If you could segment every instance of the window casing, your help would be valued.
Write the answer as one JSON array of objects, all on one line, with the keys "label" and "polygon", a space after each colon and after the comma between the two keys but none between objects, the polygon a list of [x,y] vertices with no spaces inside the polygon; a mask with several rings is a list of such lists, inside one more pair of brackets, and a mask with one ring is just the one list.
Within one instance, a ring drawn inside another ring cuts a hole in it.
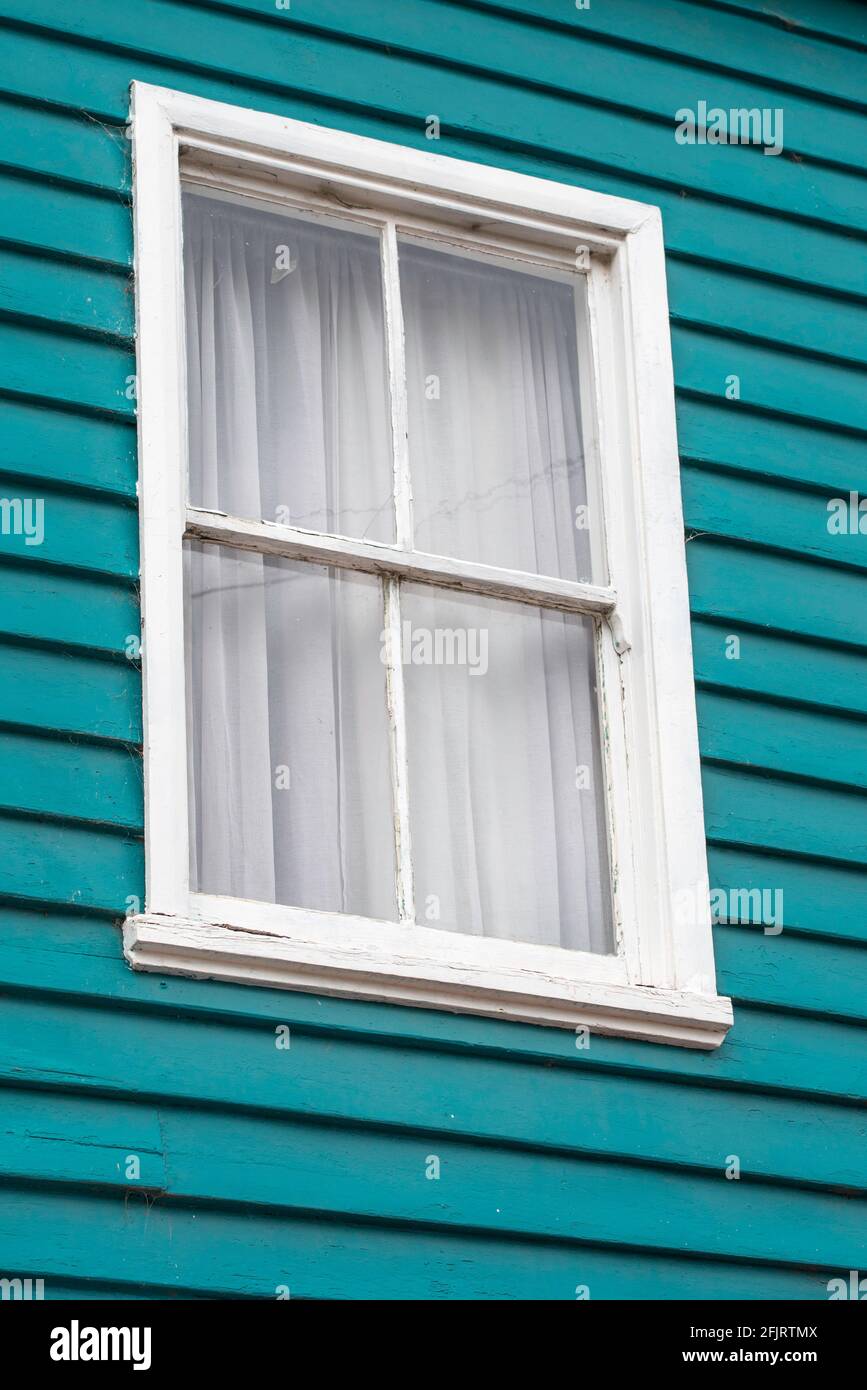
[{"label": "window casing", "polygon": [[[717,1046],[731,1021],[730,1003],[715,993],[660,217],[651,207],[134,84],[134,137],[146,796],[146,903],[125,925],[125,951],[134,968],[194,974],[623,1034],[700,1047]],[[184,614],[184,546],[206,546],[375,577],[382,584],[396,871],[396,910],[392,921],[200,891],[191,887]],[[613,949],[603,952],[444,931],[425,924],[414,899],[405,684],[401,656],[401,606],[408,594],[471,594],[480,602],[577,615],[594,624]],[[372,231],[380,240],[393,467],[394,538],[388,541],[342,536],[192,504],[188,492],[188,403],[181,261],[183,188]],[[588,580],[567,579],[415,549],[400,267],[401,244],[430,247],[576,283],[580,402],[590,526],[591,571]]]}]

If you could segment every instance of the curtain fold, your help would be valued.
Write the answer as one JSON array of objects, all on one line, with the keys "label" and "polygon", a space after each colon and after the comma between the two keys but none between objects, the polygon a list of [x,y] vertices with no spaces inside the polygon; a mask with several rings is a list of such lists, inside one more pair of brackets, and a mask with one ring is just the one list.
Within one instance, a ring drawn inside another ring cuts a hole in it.
[{"label": "curtain fold", "polygon": [[188,192],[183,199],[190,456],[190,497],[194,504],[247,518],[277,521],[306,529],[388,542],[393,540],[392,454],[378,237],[270,213]]},{"label": "curtain fold", "polygon": [[[395,913],[384,667],[378,658],[382,595],[377,580],[210,545],[186,546],[189,775],[192,885],[202,891],[384,918]],[[191,501],[236,515],[388,541],[393,536],[391,443],[385,377],[378,240],[188,193],[183,197]]]},{"label": "curtain fold", "polygon": [[406,340],[410,457],[417,548],[437,553],[573,580],[591,580],[588,527],[576,524],[576,509],[587,504],[579,399],[575,292],[572,284],[477,261],[407,242],[400,246],[400,273]]},{"label": "curtain fold", "polygon": [[[486,642],[487,662],[408,666],[410,797],[417,903],[430,926],[593,951],[611,950],[611,928],[592,620],[512,604],[492,603],[405,585],[402,612],[415,633],[463,633],[467,652]],[[399,250],[406,339],[410,459],[417,547],[434,552],[574,580],[591,579],[589,530],[585,524],[587,495],[581,432],[574,286],[563,281],[488,264],[406,241]]]}]

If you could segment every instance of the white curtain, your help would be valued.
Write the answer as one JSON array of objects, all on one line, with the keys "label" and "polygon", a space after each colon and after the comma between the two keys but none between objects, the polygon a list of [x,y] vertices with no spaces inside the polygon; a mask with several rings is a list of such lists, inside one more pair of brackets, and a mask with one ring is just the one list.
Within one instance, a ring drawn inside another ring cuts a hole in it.
[{"label": "white curtain", "polygon": [[416,547],[500,566],[576,580],[591,580],[588,517],[576,510],[587,503],[579,408],[575,294],[572,284],[495,266],[406,242],[399,251],[406,338],[411,460]]},{"label": "white curtain", "polygon": [[[213,546],[188,545],[186,554],[189,763],[192,884],[201,891],[392,919],[395,903],[384,667],[379,659],[382,606],[377,580]],[[377,240],[189,194],[184,206],[191,498],[197,504],[240,515],[385,540],[391,539],[391,465]]]},{"label": "white curtain", "polygon": [[386,542],[393,541],[392,460],[378,238],[267,213],[188,192],[184,198],[184,267],[187,310],[190,446],[190,494],[194,504],[240,516]]},{"label": "white curtain", "polygon": [[394,859],[383,666],[379,660],[380,586],[375,579],[209,545],[188,544],[186,553],[188,710],[191,744],[188,780],[191,810],[191,879],[200,891],[389,919],[395,915]]},{"label": "white curtain", "polygon": [[[204,545],[187,546],[190,784],[193,884],[201,890],[392,919],[395,911],[393,833],[381,636],[383,604],[378,580]],[[600,951],[611,949],[591,620],[407,585],[401,588],[410,766],[410,808],[418,921],[432,927]],[[196,195],[185,196],[185,262],[190,400],[190,485],[193,502],[241,515],[280,520],[311,529],[392,541],[391,448],[377,240]],[[401,252],[417,548],[571,578],[589,578],[588,532],[575,519],[586,500],[580,438],[573,294],[569,286],[408,245]]]},{"label": "white curtain", "polygon": [[[405,586],[402,612],[413,632],[466,632],[468,653],[480,654],[486,641],[486,663],[410,665],[404,670],[409,716],[410,786],[418,917],[442,928],[594,951],[612,950],[592,621],[514,604],[492,603]],[[401,246],[401,278],[406,337],[410,454],[418,548],[575,580],[591,578],[579,402],[574,288],[568,284],[407,243]]]}]

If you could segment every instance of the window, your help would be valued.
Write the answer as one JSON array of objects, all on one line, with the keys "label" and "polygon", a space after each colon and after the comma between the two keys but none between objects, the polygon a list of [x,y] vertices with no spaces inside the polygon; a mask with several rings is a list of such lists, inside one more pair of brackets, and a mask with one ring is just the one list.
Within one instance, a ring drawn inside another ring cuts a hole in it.
[{"label": "window", "polygon": [[134,967],[399,1002],[709,1047],[719,1043],[731,1021],[730,1002],[715,995],[660,220],[655,208],[134,84],[134,133],[146,799],[146,905],[125,927],[125,953]]}]

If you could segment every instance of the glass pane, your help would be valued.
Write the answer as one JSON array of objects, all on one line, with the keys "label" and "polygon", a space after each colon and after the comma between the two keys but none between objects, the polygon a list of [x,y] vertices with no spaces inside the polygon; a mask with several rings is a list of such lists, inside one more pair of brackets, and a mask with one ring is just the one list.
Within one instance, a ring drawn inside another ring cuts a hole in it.
[{"label": "glass pane", "polygon": [[400,269],[406,334],[410,461],[413,486],[417,549],[573,580],[591,579],[587,497],[579,404],[575,285],[406,242],[400,246]]},{"label": "glass pane", "polygon": [[402,586],[402,652],[409,735],[409,787],[417,920],[438,929],[609,953],[612,943],[592,620],[505,602],[490,602],[420,586]]},{"label": "glass pane", "polygon": [[187,698],[190,750],[191,879],[193,890],[394,920],[395,915],[394,862],[384,664],[379,660],[383,613],[380,583],[374,578],[206,544],[188,543],[185,550],[187,633]]},{"label": "glass pane", "polygon": [[335,228],[192,193],[184,193],[184,261],[189,397],[190,496],[193,504],[248,518],[275,521],[307,529],[389,542],[394,541],[392,451],[378,235]]}]

